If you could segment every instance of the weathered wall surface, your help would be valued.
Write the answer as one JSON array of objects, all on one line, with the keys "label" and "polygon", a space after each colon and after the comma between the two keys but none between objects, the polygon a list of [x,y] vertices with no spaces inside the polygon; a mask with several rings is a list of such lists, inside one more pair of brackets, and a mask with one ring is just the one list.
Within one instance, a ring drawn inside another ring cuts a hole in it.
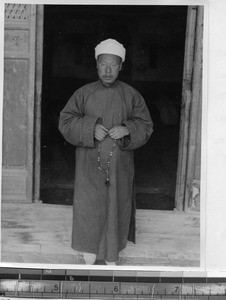
[{"label": "weathered wall surface", "polygon": [[27,107],[28,84],[27,80],[28,68],[28,63],[17,59],[9,59],[5,58],[4,73],[5,74],[4,81],[4,107],[3,124],[4,122],[3,131],[3,166],[26,166],[27,154]]},{"label": "weathered wall surface", "polygon": [[2,188],[2,199],[13,201],[32,201],[32,164],[33,142],[34,89],[35,41],[34,37],[35,27],[35,8],[30,5],[22,4],[5,4],[5,25],[4,48],[4,88],[3,111],[3,144],[2,151],[3,155]]}]

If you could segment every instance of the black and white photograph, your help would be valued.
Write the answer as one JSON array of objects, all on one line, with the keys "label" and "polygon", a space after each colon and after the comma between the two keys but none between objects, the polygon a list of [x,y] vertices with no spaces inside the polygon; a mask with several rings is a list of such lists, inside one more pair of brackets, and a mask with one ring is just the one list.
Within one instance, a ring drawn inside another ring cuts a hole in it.
[{"label": "black and white photograph", "polygon": [[206,5],[172,2],[165,4],[141,4],[137,3],[107,4],[58,3],[30,4],[6,2],[4,6],[4,61],[2,119],[2,178],[1,213],[1,263],[70,265],[76,268],[85,264],[91,267],[114,268],[128,267],[141,268],[200,268],[202,264],[200,221],[202,217],[205,199],[202,190],[206,164],[204,147],[206,130],[203,126],[207,107],[206,86],[203,82],[205,67]]}]

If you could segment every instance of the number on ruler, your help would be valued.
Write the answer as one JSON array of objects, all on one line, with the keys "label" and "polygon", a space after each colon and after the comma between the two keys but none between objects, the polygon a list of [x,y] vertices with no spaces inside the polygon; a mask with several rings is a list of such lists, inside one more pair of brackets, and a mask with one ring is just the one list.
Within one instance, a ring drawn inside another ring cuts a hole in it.
[{"label": "number on ruler", "polygon": [[115,293],[119,293],[119,286],[117,285],[116,284],[113,288],[113,292]]},{"label": "number on ruler", "polygon": [[54,289],[54,291],[58,291],[59,288],[57,284],[55,284]]}]

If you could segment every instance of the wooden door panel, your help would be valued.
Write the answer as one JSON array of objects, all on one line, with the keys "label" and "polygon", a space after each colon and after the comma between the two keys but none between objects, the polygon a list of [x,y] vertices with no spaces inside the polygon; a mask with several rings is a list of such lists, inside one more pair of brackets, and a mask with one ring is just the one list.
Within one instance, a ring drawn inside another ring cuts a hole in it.
[{"label": "wooden door panel", "polygon": [[184,63],[183,86],[181,112],[180,135],[179,150],[177,174],[177,178],[175,206],[178,210],[182,210],[186,211],[192,209],[198,210],[200,208],[200,204],[195,202],[193,198],[193,189],[199,189],[200,183],[201,153],[201,126],[202,92],[202,47],[203,25],[203,20],[204,6],[189,6],[188,9],[186,38]]},{"label": "wooden door panel", "polygon": [[2,195],[3,200],[32,202],[33,157],[33,133],[34,111],[34,90],[35,68],[35,40],[36,18],[36,9],[35,5],[19,4],[10,4],[5,4],[5,25],[4,48],[4,87],[3,110],[3,148]]}]

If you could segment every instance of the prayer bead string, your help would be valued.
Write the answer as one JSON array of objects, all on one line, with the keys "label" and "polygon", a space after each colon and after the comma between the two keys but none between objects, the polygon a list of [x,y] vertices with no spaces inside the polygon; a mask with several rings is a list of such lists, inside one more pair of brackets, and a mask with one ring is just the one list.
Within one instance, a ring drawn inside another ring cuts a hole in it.
[{"label": "prayer bead string", "polygon": [[101,160],[100,156],[101,150],[101,142],[99,143],[98,148],[98,170],[105,172],[106,172],[106,185],[109,184],[110,180],[110,176],[109,178],[110,172],[110,166],[111,160],[116,144],[116,140],[114,140],[114,142],[112,146],[112,149],[111,149],[107,163],[107,167],[105,170],[102,166],[101,168]]}]

